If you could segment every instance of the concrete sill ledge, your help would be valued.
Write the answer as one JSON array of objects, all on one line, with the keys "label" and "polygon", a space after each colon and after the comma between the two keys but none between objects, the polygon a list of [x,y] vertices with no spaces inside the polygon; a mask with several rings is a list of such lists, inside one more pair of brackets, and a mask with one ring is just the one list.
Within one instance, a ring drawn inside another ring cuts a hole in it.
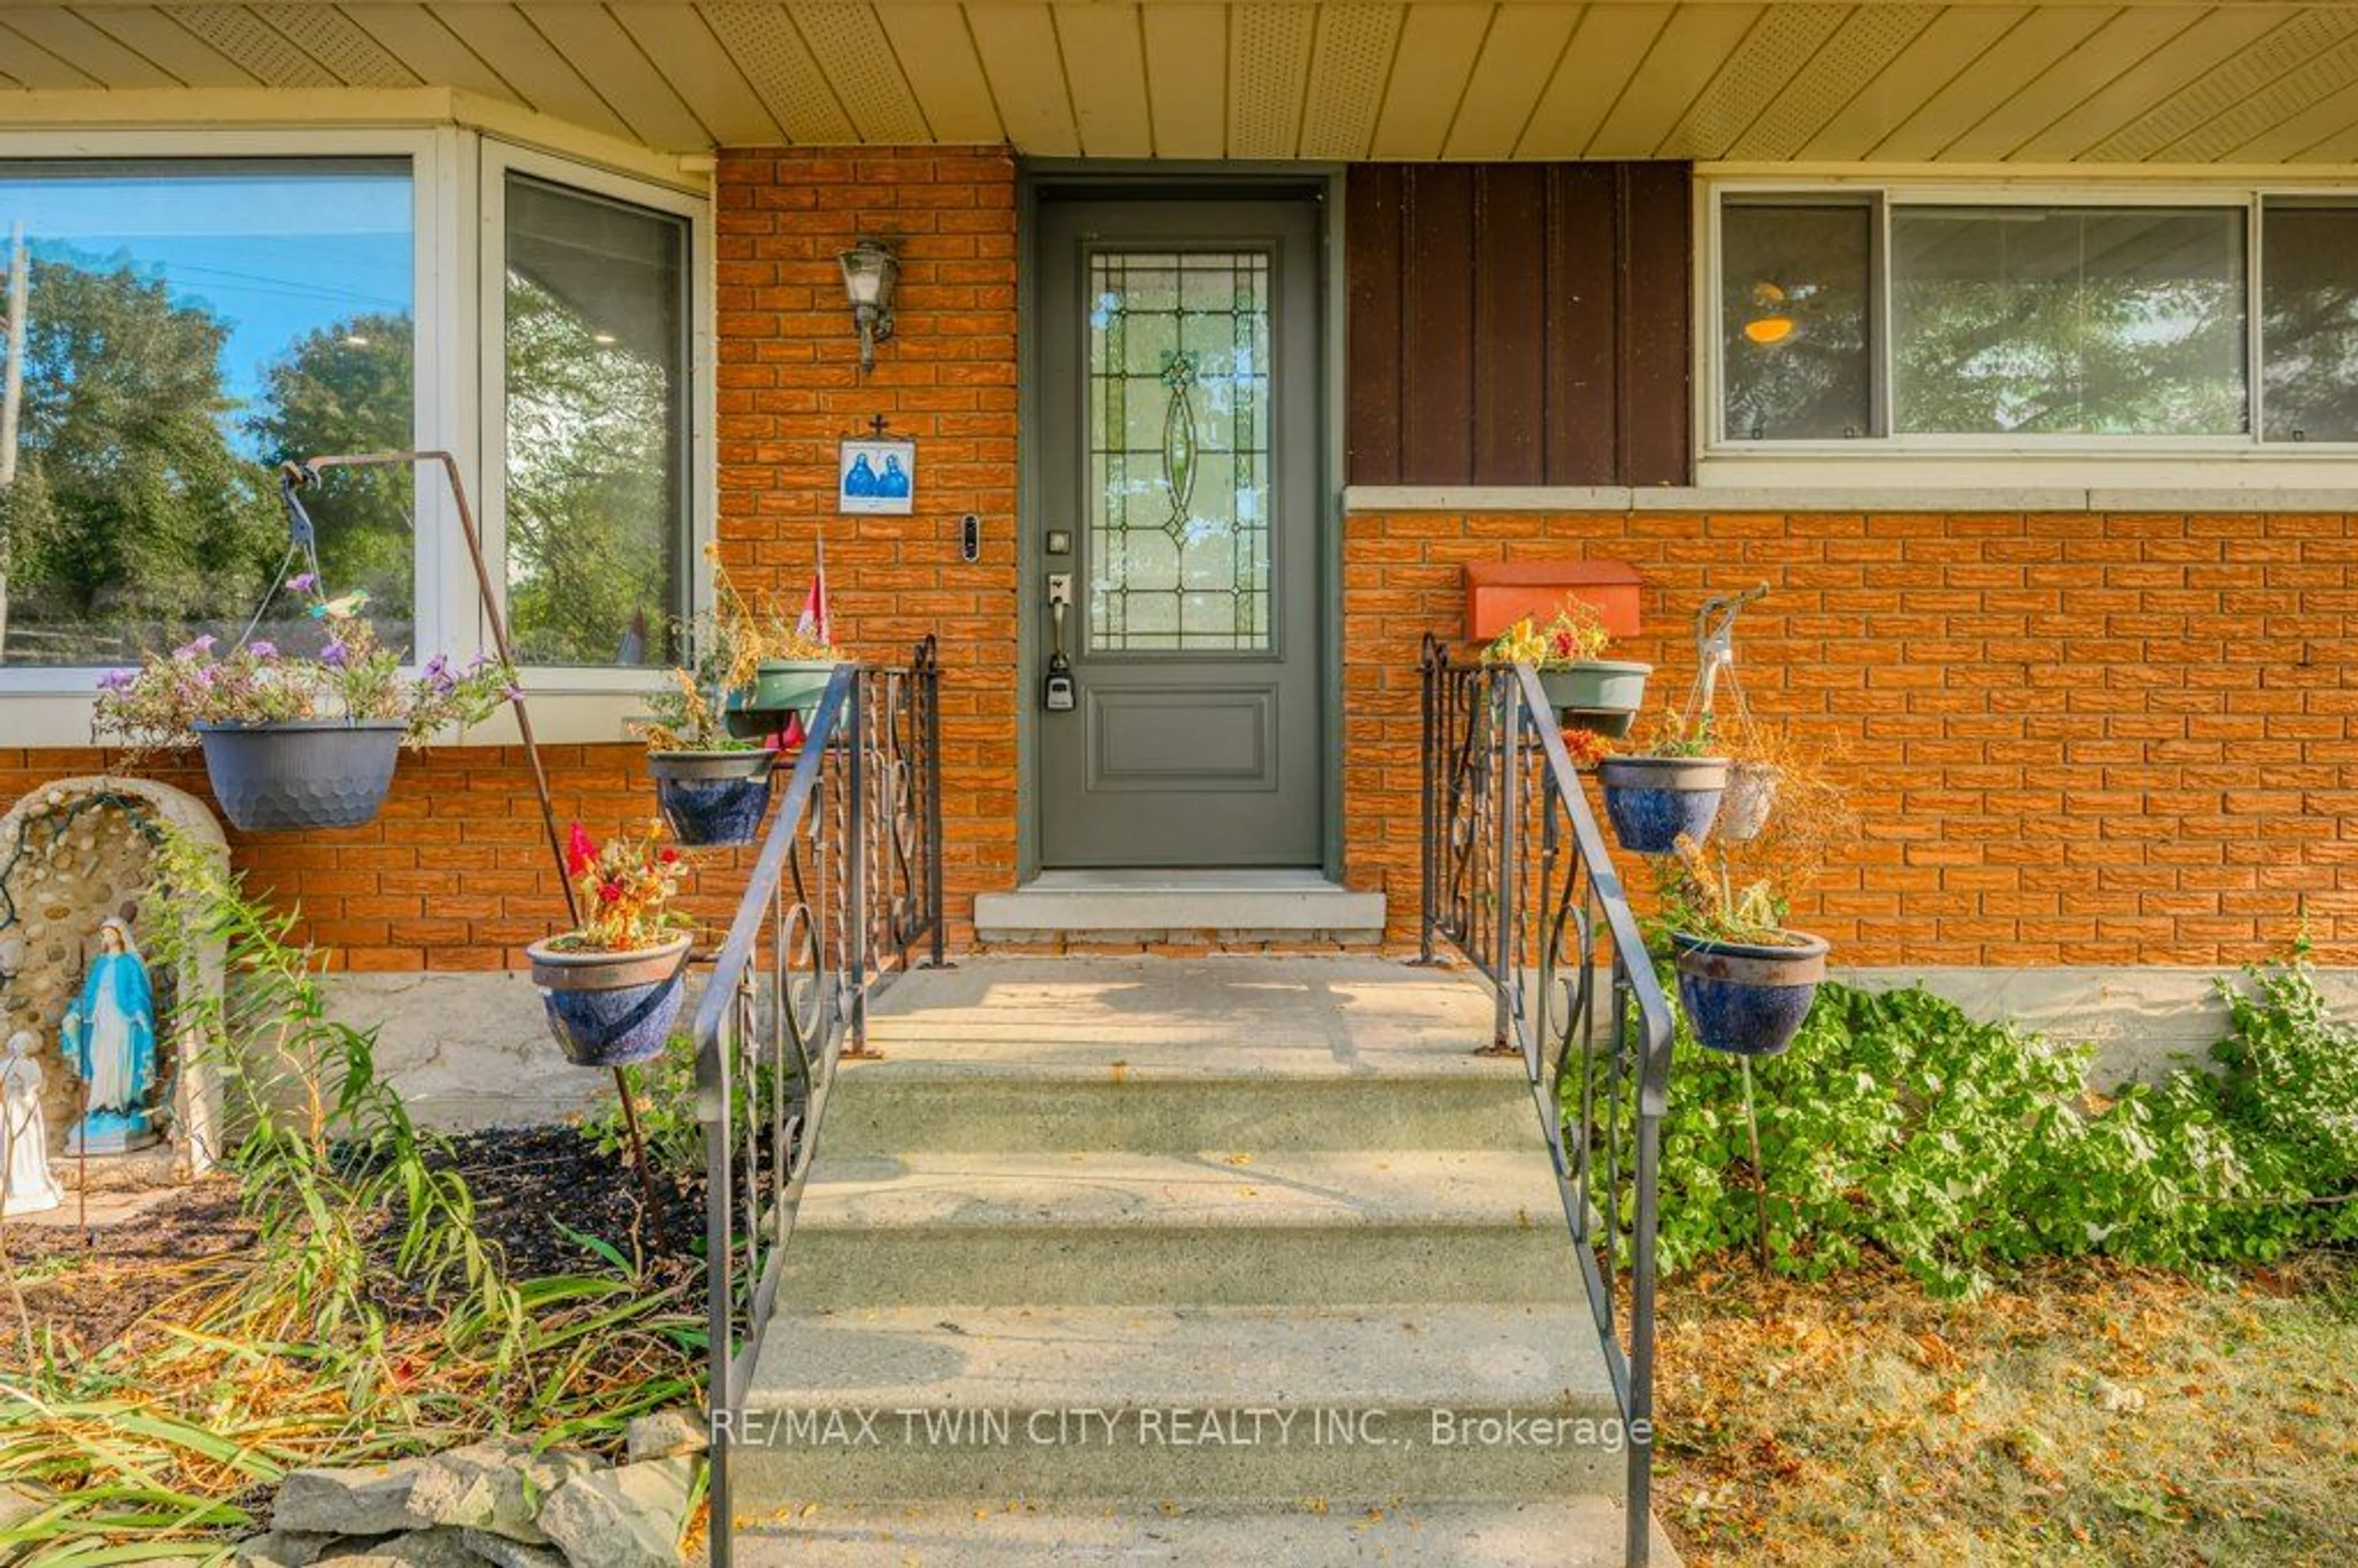
[{"label": "concrete sill ledge", "polygon": [[1234,939],[1325,936],[1338,940],[1379,940],[1387,916],[1384,894],[1348,892],[1312,871],[1109,871],[1046,872],[1013,893],[978,894],[974,914],[978,938],[985,942],[1024,942],[1055,938],[1120,937],[1156,932],[1211,932]]}]

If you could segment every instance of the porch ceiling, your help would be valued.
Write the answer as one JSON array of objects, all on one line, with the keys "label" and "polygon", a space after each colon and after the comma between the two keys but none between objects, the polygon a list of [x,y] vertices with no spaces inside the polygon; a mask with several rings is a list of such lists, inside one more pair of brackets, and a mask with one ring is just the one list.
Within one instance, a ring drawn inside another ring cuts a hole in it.
[{"label": "porch ceiling", "polygon": [[1038,156],[1357,159],[1688,157],[1707,160],[2336,162],[2358,160],[2358,6],[2249,4],[2020,5],[1547,4],[1269,4],[878,0],[878,4],[710,3],[27,5],[0,0],[0,116],[7,92],[437,86],[469,90],[666,151],[725,145],[1002,142]]}]

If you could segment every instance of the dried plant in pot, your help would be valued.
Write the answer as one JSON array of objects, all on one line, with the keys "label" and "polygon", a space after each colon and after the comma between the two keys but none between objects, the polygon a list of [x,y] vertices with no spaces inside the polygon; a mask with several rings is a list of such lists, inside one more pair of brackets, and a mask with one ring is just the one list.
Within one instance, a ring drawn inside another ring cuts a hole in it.
[{"label": "dried plant in pot", "polygon": [[1569,597],[1543,627],[1531,616],[1516,622],[1484,648],[1480,660],[1487,665],[1532,665],[1562,727],[1618,737],[1627,734],[1642,707],[1650,664],[1601,658],[1611,639],[1595,607],[1575,597]]},{"label": "dried plant in pot", "polygon": [[373,819],[386,796],[401,746],[423,744],[443,730],[479,723],[516,695],[512,670],[483,656],[460,670],[438,654],[413,675],[404,675],[398,652],[384,646],[365,611],[366,593],[326,598],[314,573],[304,573],[283,585],[308,600],[306,621],[317,624],[320,642],[316,652],[283,651],[269,640],[247,640],[220,654],[218,638],[204,634],[168,654],[147,654],[137,668],[114,671],[103,677],[93,717],[94,734],[122,736],[135,750],[201,746],[213,795],[233,826],[260,832],[352,827]]},{"label": "dried plant in pot", "polygon": [[848,659],[826,633],[823,588],[816,580],[800,618],[789,620],[773,594],[757,610],[731,582],[714,546],[705,551],[713,575],[715,609],[705,622],[726,696],[721,704],[727,729],[740,738],[757,739],[784,732],[792,736],[806,727],[838,665]]},{"label": "dried plant in pot", "polygon": [[1647,748],[1640,752],[1606,757],[1597,766],[1606,813],[1621,848],[1638,854],[1669,854],[1682,837],[1699,842],[1709,837],[1729,782],[1729,759],[1716,752],[1708,715],[1690,728],[1677,715],[1665,713]]},{"label": "dried plant in pot", "polygon": [[678,892],[679,858],[659,821],[599,846],[577,822],[568,834],[567,863],[585,918],[576,930],[530,945],[526,951],[554,1039],[568,1061],[581,1067],[614,1067],[649,1060],[661,1054],[685,1000],[685,976],[693,939],[688,917],[667,907]]},{"label": "dried plant in pot", "polygon": [[649,697],[650,716],[630,722],[648,743],[648,769],[655,784],[659,812],[680,844],[691,848],[737,847],[755,841],[771,799],[775,752],[730,733],[717,699],[690,670],[674,669],[672,685]]},{"label": "dried plant in pot", "polygon": [[1736,890],[1725,860],[1713,868],[1693,840],[1682,837],[1673,855],[1661,860],[1660,923],[1665,929],[1676,968],[1681,1006],[1700,1044],[1712,1050],[1746,1056],[1771,1055],[1786,1050],[1806,1019],[1825,973],[1830,945],[1824,938],[1786,926],[1786,899],[1766,878]]}]

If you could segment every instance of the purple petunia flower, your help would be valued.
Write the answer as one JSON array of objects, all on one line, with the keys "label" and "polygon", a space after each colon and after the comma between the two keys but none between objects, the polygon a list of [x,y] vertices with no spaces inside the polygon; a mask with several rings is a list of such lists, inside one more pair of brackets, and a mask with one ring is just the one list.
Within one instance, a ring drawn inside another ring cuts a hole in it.
[{"label": "purple petunia flower", "polygon": [[248,645],[250,653],[257,659],[267,660],[277,656],[277,650],[274,643],[265,640],[256,640]]},{"label": "purple petunia flower", "polygon": [[306,572],[287,579],[285,586],[290,591],[300,593],[311,591],[317,585],[319,580],[317,573]]},{"label": "purple petunia flower", "polygon": [[318,661],[325,666],[335,669],[345,668],[347,654],[346,647],[340,642],[330,642],[322,649]]},{"label": "purple petunia flower", "polygon": [[201,634],[176,650],[173,656],[177,659],[185,660],[210,655],[218,640],[213,634]]},{"label": "purple petunia flower", "polygon": [[102,676],[99,682],[100,689],[110,692],[122,692],[130,688],[136,677],[137,671],[126,668],[109,671]]},{"label": "purple petunia flower", "polygon": [[503,688],[503,699],[513,702],[523,699],[525,693],[520,687],[511,684]]}]

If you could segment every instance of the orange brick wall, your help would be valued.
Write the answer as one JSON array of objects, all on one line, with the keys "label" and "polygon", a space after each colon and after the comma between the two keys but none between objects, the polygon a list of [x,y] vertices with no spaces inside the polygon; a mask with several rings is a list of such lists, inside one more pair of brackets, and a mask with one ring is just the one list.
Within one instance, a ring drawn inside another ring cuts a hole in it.
[{"label": "orange brick wall", "polygon": [[2249,959],[2289,938],[2305,914],[2327,960],[2358,955],[2358,517],[2238,514],[1637,514],[1353,515],[1346,525],[1348,880],[1390,894],[1394,940],[1412,940],[1417,903],[1417,648],[1424,632],[1459,630],[1464,561],[1599,557],[1630,560],[1645,577],[1645,635],[1617,645],[1657,665],[1649,706],[1682,700],[1695,666],[1688,619],[1702,596],[1765,581],[1772,593],[1738,622],[1738,669],[1755,710],[1843,739],[1865,823],[1862,840],[1796,919],[1833,939],[1838,962],[1868,965],[2215,965]]},{"label": "orange brick wall", "polygon": [[[838,639],[860,657],[899,661],[927,630],[941,635],[946,834],[953,940],[966,940],[974,891],[1013,885],[1015,846],[1013,735],[1015,427],[1014,167],[1005,153],[870,150],[854,155],[754,151],[723,155],[717,189],[720,540],[730,572],[745,589],[783,589],[799,601],[823,527]],[[301,909],[306,935],[356,971],[462,970],[521,966],[523,945],[563,925],[563,906],[520,749],[449,747],[406,755],[383,814],[368,826],[335,833],[232,837],[234,864],[282,904]],[[834,517],[835,442],[879,413],[920,443],[917,512],[908,517]],[[637,745],[544,747],[561,822],[579,820],[600,836],[652,814],[654,802]],[[899,331],[864,378],[834,255],[863,232],[901,242]],[[101,772],[119,752],[0,747],[0,808],[47,779]],[[708,923],[726,924],[752,858],[751,850],[698,857],[686,904]],[[194,753],[139,769],[211,801]],[[958,518],[970,510],[986,521],[981,562],[958,559]]]},{"label": "orange brick wall", "polygon": [[[837,639],[862,657],[899,661],[930,630],[941,640],[946,879],[954,942],[968,937],[973,893],[1012,887],[1015,879],[1016,503],[1015,168],[1005,151],[737,151],[721,155],[718,191],[720,538],[724,561],[740,586],[801,592],[812,569],[814,538],[824,533]],[[836,442],[880,414],[919,444],[915,514],[905,517],[835,516]],[[863,378],[835,255],[863,234],[897,241],[901,262],[895,338],[879,347],[875,371]],[[982,557],[968,565],[959,556],[961,516],[970,512],[983,519]]]},{"label": "orange brick wall", "polygon": [[[336,967],[365,971],[467,970],[523,967],[523,945],[564,927],[564,905],[520,747],[438,747],[405,754],[382,812],[367,826],[330,832],[249,836],[229,829],[233,866],[247,876],[249,889],[302,915],[302,935],[326,948]],[[653,814],[651,788],[636,745],[544,746],[559,824],[579,820],[599,837]],[[0,806],[49,780],[98,773],[120,763],[122,753],[84,749],[0,750]],[[726,924],[752,850],[699,855],[684,905],[708,921]],[[200,760],[192,752],[141,761],[135,772],[188,791],[213,808]]]}]

